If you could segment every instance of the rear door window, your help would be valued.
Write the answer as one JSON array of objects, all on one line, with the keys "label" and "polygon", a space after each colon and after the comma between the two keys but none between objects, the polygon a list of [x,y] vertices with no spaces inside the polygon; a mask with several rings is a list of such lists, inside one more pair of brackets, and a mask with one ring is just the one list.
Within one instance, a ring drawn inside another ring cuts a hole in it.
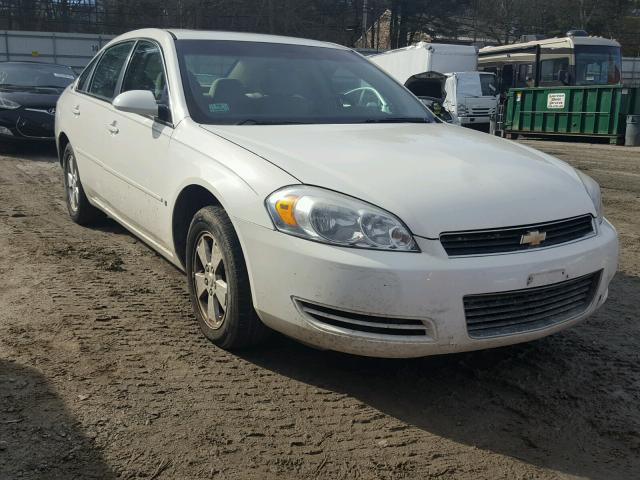
[{"label": "rear door window", "polygon": [[93,95],[99,98],[110,101],[113,99],[117,85],[119,81],[122,69],[128,57],[134,42],[124,42],[111,47],[104,52],[95,69],[88,92]]}]

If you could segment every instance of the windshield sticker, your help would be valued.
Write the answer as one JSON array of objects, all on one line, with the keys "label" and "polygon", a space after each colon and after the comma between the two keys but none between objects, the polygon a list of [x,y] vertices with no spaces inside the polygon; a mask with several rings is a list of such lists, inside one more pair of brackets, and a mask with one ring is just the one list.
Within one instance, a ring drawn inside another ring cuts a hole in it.
[{"label": "windshield sticker", "polygon": [[210,112],[215,113],[225,112],[225,113],[230,111],[230,107],[228,103],[212,103],[214,104],[209,104],[209,108]]},{"label": "windshield sticker", "polygon": [[57,73],[53,73],[54,76],[60,78],[71,79],[72,81],[75,77],[73,75],[67,74]]}]

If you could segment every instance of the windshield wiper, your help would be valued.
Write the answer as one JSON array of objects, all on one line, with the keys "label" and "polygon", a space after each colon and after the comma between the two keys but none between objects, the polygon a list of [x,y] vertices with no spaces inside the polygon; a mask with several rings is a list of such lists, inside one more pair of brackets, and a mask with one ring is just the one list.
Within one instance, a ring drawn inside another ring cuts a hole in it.
[{"label": "windshield wiper", "polygon": [[387,117],[385,118],[379,118],[369,119],[365,120],[365,123],[432,123],[424,117]]},{"label": "windshield wiper", "polygon": [[13,89],[18,89],[29,88],[29,87],[21,85],[14,84],[2,83],[1,85],[0,83],[0,88]]},{"label": "windshield wiper", "polygon": [[267,120],[262,120],[247,119],[236,122],[235,125],[283,125],[304,124],[308,124],[308,122],[292,121]]},{"label": "windshield wiper", "polygon": [[42,89],[56,89],[58,90],[66,88],[66,87],[50,85],[28,85],[6,84],[0,84],[0,89],[15,90],[25,90],[23,91]]},{"label": "windshield wiper", "polygon": [[65,86],[53,85],[36,85],[28,88],[41,89],[62,89],[66,88]]}]

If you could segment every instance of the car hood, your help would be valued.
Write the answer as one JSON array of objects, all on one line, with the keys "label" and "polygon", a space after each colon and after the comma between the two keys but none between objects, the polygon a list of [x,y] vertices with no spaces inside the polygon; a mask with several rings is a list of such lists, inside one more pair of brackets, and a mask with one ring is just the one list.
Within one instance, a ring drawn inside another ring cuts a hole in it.
[{"label": "car hood", "polygon": [[522,145],[468,129],[441,124],[359,124],[352,125],[223,126],[207,124],[204,128],[262,157],[283,169],[303,183],[324,187],[359,198],[392,212],[403,220],[415,235],[436,239],[441,232],[515,226],[566,218],[595,212],[593,204],[576,172],[564,162]]},{"label": "car hood", "polygon": [[63,91],[58,92],[55,90],[48,90],[36,91],[30,90],[28,91],[0,91],[0,97],[16,102],[24,107],[45,107],[52,108],[56,106],[56,103],[62,92]]}]

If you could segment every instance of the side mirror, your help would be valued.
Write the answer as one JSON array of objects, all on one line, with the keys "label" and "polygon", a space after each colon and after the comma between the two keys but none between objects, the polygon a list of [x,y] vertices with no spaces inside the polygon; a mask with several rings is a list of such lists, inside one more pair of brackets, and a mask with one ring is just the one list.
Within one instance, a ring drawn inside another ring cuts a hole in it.
[{"label": "side mirror", "polygon": [[155,98],[152,92],[147,90],[131,90],[118,95],[112,102],[113,106],[118,110],[148,116],[157,117],[159,113],[159,108]]}]

